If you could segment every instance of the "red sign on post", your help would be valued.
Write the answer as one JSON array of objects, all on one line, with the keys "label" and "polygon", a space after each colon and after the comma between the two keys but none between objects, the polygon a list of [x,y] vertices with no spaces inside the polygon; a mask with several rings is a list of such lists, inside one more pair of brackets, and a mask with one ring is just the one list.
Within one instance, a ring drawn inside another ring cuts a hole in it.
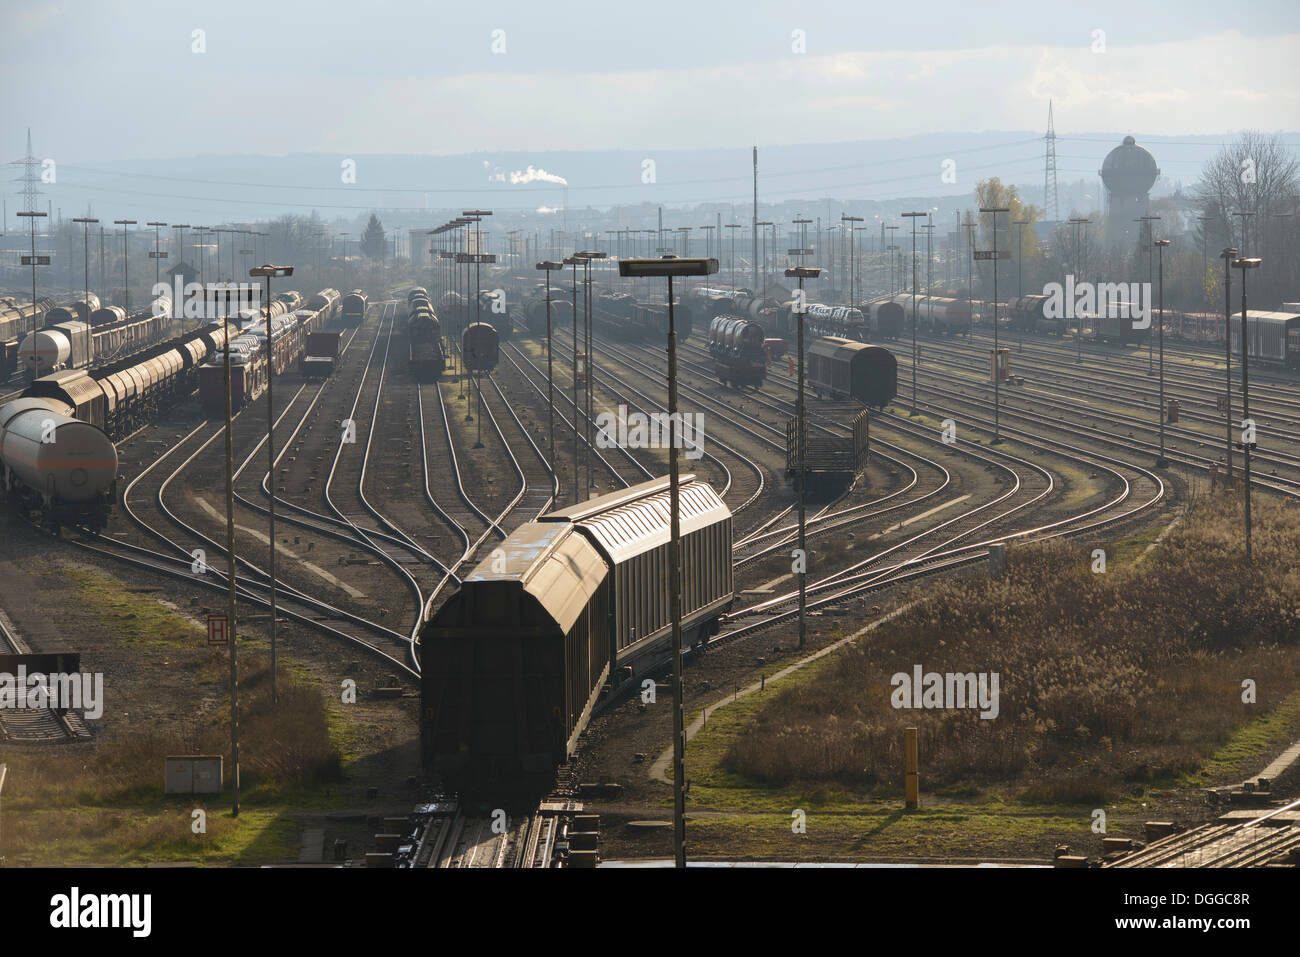
[{"label": "red sign on post", "polygon": [[208,627],[208,645],[213,646],[226,646],[228,642],[228,615],[222,615],[210,614],[207,619]]}]

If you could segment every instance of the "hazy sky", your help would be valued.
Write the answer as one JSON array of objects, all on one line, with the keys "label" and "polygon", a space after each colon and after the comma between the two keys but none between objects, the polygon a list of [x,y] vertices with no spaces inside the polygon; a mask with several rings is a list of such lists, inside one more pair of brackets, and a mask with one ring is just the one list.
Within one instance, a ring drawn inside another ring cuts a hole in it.
[{"label": "hazy sky", "polygon": [[[1164,3],[834,2],[651,2],[571,3],[221,0],[217,2],[0,0],[0,98],[6,160],[22,155],[25,127],[32,126],[38,154],[71,162],[230,153],[458,153],[484,150],[679,149],[858,140],[929,132],[1042,129],[1048,100],[1054,99],[1059,132],[1124,129],[1151,134],[1217,133],[1249,127],[1272,131],[1300,128],[1300,5],[1293,0],[1252,0],[1231,17],[1223,4],[1191,0]],[[205,53],[195,52],[194,30],[204,30]]]}]

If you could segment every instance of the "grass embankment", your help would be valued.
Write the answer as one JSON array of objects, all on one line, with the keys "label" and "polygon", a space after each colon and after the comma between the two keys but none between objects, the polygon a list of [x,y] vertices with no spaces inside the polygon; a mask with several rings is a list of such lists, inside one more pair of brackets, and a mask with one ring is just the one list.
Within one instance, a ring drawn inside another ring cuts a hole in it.
[{"label": "grass embankment", "polygon": [[[106,670],[104,717],[93,724],[95,743],[36,749],[9,748],[4,756],[10,772],[5,797],[4,853],[11,861],[28,856],[36,866],[189,860],[247,864],[297,858],[299,822],[291,812],[326,806],[322,790],[342,778],[341,748],[348,730],[328,710],[318,684],[282,656],[279,664],[278,703],[271,705],[269,659],[242,639],[239,651],[241,815],[231,817],[229,784],[220,796],[163,796],[163,759],[169,755],[212,754],[229,758],[230,732],[228,701],[229,661],[225,649],[208,649],[205,634],[196,624],[152,597],[134,593],[113,579],[85,569],[58,569],[65,588],[103,629],[82,639],[83,668]],[[193,832],[194,809],[206,811],[206,834]]]},{"label": "grass embankment", "polygon": [[[890,818],[901,797],[904,728],[918,728],[923,791],[933,804],[960,801],[969,821],[960,828],[976,843],[984,815],[998,816],[997,834],[1011,839],[1017,826],[1050,834],[1053,816],[1140,797],[1151,789],[1236,781],[1261,770],[1269,755],[1300,731],[1300,511],[1269,502],[1256,505],[1253,571],[1244,567],[1240,502],[1219,495],[1193,501],[1183,522],[1143,562],[1135,563],[1136,543],[1069,541],[1011,549],[1006,576],[923,585],[912,596],[921,602],[892,622],[753,698],[720,711],[690,746],[691,807],[759,815],[783,811],[787,821],[774,825],[788,836],[791,808],[848,815],[829,819],[860,834],[886,829],[884,849],[914,830],[914,853],[935,842],[924,821],[940,810],[924,811],[907,826]],[[999,716],[981,720],[978,710],[893,708],[891,677],[920,665],[925,672],[999,673]],[[693,826],[706,846],[745,821],[703,818]],[[1110,553],[1107,573],[1094,574],[1092,550],[1100,546]],[[1255,703],[1243,703],[1243,681],[1254,681]],[[1040,821],[1010,824],[1007,818],[1029,814]]]}]

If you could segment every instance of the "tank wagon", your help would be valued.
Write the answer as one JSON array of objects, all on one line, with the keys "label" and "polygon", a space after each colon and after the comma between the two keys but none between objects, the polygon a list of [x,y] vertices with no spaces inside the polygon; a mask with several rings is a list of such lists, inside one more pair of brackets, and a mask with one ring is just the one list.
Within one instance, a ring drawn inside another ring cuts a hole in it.
[{"label": "tank wagon", "polygon": [[[963,299],[939,297],[917,297],[916,311],[918,327],[936,336],[951,336],[968,334],[971,322],[971,305]],[[910,301],[905,304],[905,314],[910,312]]]},{"label": "tank wagon", "polygon": [[[660,478],[543,516],[514,530],[425,624],[421,633],[422,710],[421,725],[422,759],[444,787],[494,799],[546,793],[557,767],[571,755],[605,684],[614,689],[655,669],[671,657],[671,621],[668,594],[669,480]],[[680,513],[683,561],[682,622],[684,647],[713,635],[733,599],[731,513],[710,485],[689,474],[680,477]]]},{"label": "tank wagon", "polygon": [[903,335],[905,330],[910,330],[910,315],[907,308],[895,301],[887,299],[862,303],[860,308],[867,320],[868,338],[872,341],[880,341],[886,339],[896,339]]},{"label": "tank wagon", "polygon": [[68,304],[55,306],[46,313],[44,322],[45,326],[71,321],[91,322],[91,316],[103,306],[100,298],[95,294],[91,293],[88,298],[77,300]]},{"label": "tank wagon", "polygon": [[445,367],[446,355],[443,347],[439,317],[423,301],[416,300],[414,311],[410,314],[407,331],[409,346],[409,372],[418,381],[431,381],[437,379]]},{"label": "tank wagon", "polygon": [[[542,295],[529,299],[524,305],[525,325],[529,334],[537,338],[544,338],[546,334],[547,317],[547,304],[544,291]],[[557,297],[556,290],[553,286],[550,304],[552,329],[553,335],[562,317],[572,317],[573,305],[569,299]]]},{"label": "tank wagon", "polygon": [[364,321],[366,311],[368,303],[364,291],[355,289],[342,298],[341,313],[342,321],[349,324],[358,324]]},{"label": "tank wagon", "polygon": [[752,385],[755,389],[762,384],[766,370],[765,335],[763,327],[758,323],[750,320],[731,316],[718,316],[711,321],[709,333],[709,351],[715,361],[715,371],[720,381],[725,385],[740,388]]},{"label": "tank wagon", "polygon": [[322,326],[336,318],[341,302],[341,296],[338,290],[331,287],[322,290],[308,298],[306,305],[307,309],[317,314],[317,323]]},{"label": "tank wagon", "polygon": [[495,369],[499,359],[499,341],[497,331],[492,325],[484,322],[474,322],[467,326],[462,336],[462,352],[466,368],[472,373],[481,374]]},{"label": "tank wagon", "polygon": [[824,393],[836,399],[853,398],[867,406],[881,409],[895,398],[897,387],[897,361],[890,351],[882,347],[836,337],[823,337],[816,340],[807,350],[807,364],[808,384],[820,398]]},{"label": "tank wagon", "polygon": [[75,409],[67,403],[53,398],[23,397],[0,407],[0,471],[5,497],[30,515],[40,514],[52,525],[81,523],[102,530],[115,498],[118,459],[113,442],[103,430],[74,416]]}]

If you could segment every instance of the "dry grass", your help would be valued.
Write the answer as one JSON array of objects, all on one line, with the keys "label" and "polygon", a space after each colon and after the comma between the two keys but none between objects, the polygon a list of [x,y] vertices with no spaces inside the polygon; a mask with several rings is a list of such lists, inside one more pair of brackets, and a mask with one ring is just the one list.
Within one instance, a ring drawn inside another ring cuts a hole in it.
[{"label": "dry grass", "polygon": [[[1240,502],[1223,496],[1193,502],[1185,521],[1146,562],[1096,575],[1090,571],[1092,543],[1062,542],[1011,551],[1008,574],[1000,579],[933,584],[926,601],[870,640],[831,657],[811,678],[780,691],[729,746],[721,767],[757,784],[819,784],[870,792],[882,781],[893,787],[902,777],[902,730],[917,726],[926,788],[958,794],[1009,782],[1027,800],[1099,803],[1132,785],[1199,773],[1206,758],[1241,726],[1274,711],[1300,683],[1300,511],[1264,501],[1256,506],[1253,574],[1243,568]],[[975,710],[896,710],[890,706],[891,676],[920,664],[928,672],[999,672],[1001,715],[982,721]],[[1242,680],[1249,678],[1257,683],[1257,704],[1242,703]],[[1219,774],[1258,772],[1259,766],[1217,769]],[[1255,742],[1256,757],[1276,742]]]}]

